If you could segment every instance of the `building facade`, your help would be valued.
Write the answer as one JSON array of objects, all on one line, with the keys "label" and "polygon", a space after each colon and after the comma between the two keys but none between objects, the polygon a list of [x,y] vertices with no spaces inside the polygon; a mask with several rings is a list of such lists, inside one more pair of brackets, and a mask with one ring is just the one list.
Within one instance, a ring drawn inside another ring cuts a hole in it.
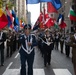
[{"label": "building facade", "polygon": [[16,13],[20,20],[22,17],[25,21],[26,19],[26,1],[24,0],[16,0]]},{"label": "building facade", "polygon": [[71,31],[71,22],[69,18],[70,9],[72,1],[70,0],[61,0],[62,6],[58,11],[58,13],[60,13],[64,15],[64,20],[67,26],[67,27],[65,28],[67,32],[68,29],[70,33]]}]

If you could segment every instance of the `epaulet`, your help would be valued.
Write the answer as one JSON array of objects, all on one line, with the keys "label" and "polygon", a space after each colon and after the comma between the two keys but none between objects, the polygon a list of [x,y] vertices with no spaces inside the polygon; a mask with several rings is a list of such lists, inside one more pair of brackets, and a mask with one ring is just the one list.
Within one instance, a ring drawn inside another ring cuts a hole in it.
[{"label": "epaulet", "polygon": [[36,37],[35,34],[32,34],[30,35]]}]

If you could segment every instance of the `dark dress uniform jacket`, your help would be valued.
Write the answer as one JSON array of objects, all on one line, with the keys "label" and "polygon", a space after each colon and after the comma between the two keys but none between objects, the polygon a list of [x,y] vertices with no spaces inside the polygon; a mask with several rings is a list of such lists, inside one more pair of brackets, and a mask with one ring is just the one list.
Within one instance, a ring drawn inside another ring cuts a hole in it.
[{"label": "dark dress uniform jacket", "polygon": [[45,42],[47,42],[46,39],[47,38],[43,38],[44,41],[46,41],[42,43],[44,43],[44,47],[45,51],[49,50],[53,50],[53,40],[52,36],[49,36],[49,38],[50,40],[48,41],[52,43],[49,45],[48,46]]},{"label": "dark dress uniform jacket", "polygon": [[[27,60],[28,68],[28,75],[33,75],[33,69],[34,55],[34,46],[36,46],[37,45],[35,36],[31,34],[30,35],[26,37],[26,35],[24,33],[22,36],[21,34],[19,41],[20,39],[21,47],[19,53],[20,53],[21,67],[21,71],[20,72],[21,74],[19,75],[26,75],[26,67],[25,63]],[[27,42],[31,42],[32,44],[30,47],[28,46]]]},{"label": "dark dress uniform jacket", "polygon": [[[34,46],[38,45],[37,44],[35,36],[31,34],[30,36],[29,34],[29,40],[27,36],[26,38],[26,35],[21,35],[19,40],[21,44],[20,52],[22,50],[23,50],[28,54],[29,54],[34,50]],[[32,41],[31,42],[32,44],[30,50],[27,49],[26,41],[29,41],[29,43],[31,39]]]},{"label": "dark dress uniform jacket", "polygon": [[0,37],[2,35],[1,39],[0,40],[0,49],[4,49],[4,43],[6,40],[6,34],[3,32],[2,31]]},{"label": "dark dress uniform jacket", "polygon": [[74,68],[75,75],[76,75],[76,40],[74,34],[71,38],[70,46],[72,47],[72,60]]}]

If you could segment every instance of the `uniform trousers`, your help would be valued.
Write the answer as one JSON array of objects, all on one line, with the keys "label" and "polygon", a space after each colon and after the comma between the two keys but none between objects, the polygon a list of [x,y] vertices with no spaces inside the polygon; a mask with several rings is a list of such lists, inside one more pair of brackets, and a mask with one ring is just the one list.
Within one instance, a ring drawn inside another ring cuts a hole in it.
[{"label": "uniform trousers", "polygon": [[60,41],[60,43],[61,53],[63,53],[63,51],[64,41]]},{"label": "uniform trousers", "polygon": [[55,49],[58,50],[59,44],[59,42],[55,42]]},{"label": "uniform trousers", "polygon": [[34,56],[34,50],[29,54],[27,54],[24,50],[20,50],[20,56],[21,64],[21,68],[20,75],[27,75],[26,72],[27,74],[26,69],[26,62],[27,60],[28,70],[28,75],[33,75],[33,68]]},{"label": "uniform trousers", "polygon": [[47,62],[49,66],[50,65],[51,57],[51,51],[52,51],[49,47],[49,46],[45,48],[44,53],[44,66],[48,65],[47,64]]},{"label": "uniform trousers", "polygon": [[0,48],[1,58],[1,65],[5,64],[4,63],[4,48]]},{"label": "uniform trousers", "polygon": [[69,57],[70,51],[70,46],[69,45],[65,45],[65,48],[66,56]]}]

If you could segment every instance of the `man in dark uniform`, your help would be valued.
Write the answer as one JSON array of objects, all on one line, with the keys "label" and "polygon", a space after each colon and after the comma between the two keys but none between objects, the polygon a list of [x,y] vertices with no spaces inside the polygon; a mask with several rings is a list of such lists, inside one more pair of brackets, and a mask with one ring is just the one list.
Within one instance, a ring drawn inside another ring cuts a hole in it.
[{"label": "man in dark uniform", "polygon": [[64,41],[64,35],[62,31],[60,34],[60,45],[61,53],[63,53]]},{"label": "man in dark uniform", "polygon": [[4,43],[6,40],[6,36],[4,32],[3,33],[1,28],[0,31],[0,47],[1,59],[1,66],[4,66]]},{"label": "man in dark uniform", "polygon": [[10,49],[10,43],[11,43],[10,39],[11,35],[10,37],[11,33],[11,30],[9,30],[7,34],[7,45],[6,43],[7,49],[6,48],[7,52],[7,56],[5,57],[9,57],[10,56],[10,52],[12,51],[10,51],[11,47]]},{"label": "man in dark uniform", "polygon": [[45,31],[45,37],[43,39],[44,46],[43,44],[44,52],[44,65],[46,68],[47,64],[50,65],[51,59],[51,55],[53,48],[53,39],[51,33],[50,35],[50,31],[51,30],[47,29]]},{"label": "man in dark uniform", "polygon": [[75,75],[76,75],[76,26],[75,28],[75,33],[72,35],[70,35],[70,42],[67,44],[70,45],[72,48],[72,61],[74,69],[74,71]]},{"label": "man in dark uniform", "polygon": [[13,31],[13,52],[17,51],[16,50],[16,41],[17,43],[16,38],[17,38],[16,33],[17,32]]},{"label": "man in dark uniform", "polygon": [[58,47],[59,49],[59,45],[60,37],[59,32],[56,32],[55,37],[55,49],[58,50],[59,50]]},{"label": "man in dark uniform", "polygon": [[69,57],[70,53],[70,46],[68,44],[70,41],[70,33],[68,32],[66,32],[65,39],[65,52],[67,57]]},{"label": "man in dark uniform", "polygon": [[38,36],[39,41],[38,39],[38,45],[40,49],[40,51],[42,55],[43,58],[44,50],[43,43],[41,39],[45,38],[44,37],[44,30],[41,30],[40,34]]},{"label": "man in dark uniform", "polygon": [[7,57],[11,57],[13,53],[13,34],[11,30],[10,29],[7,35],[7,50],[6,48],[7,52]]},{"label": "man in dark uniform", "polygon": [[26,62],[27,60],[28,70],[28,75],[33,75],[33,68],[34,56],[35,52],[34,54],[34,48],[37,44],[36,39],[34,35],[30,34],[31,29],[31,25],[30,24],[26,24],[24,27],[24,34],[20,36],[20,40],[21,46],[19,53],[20,53],[21,67],[20,75],[26,75]]}]

